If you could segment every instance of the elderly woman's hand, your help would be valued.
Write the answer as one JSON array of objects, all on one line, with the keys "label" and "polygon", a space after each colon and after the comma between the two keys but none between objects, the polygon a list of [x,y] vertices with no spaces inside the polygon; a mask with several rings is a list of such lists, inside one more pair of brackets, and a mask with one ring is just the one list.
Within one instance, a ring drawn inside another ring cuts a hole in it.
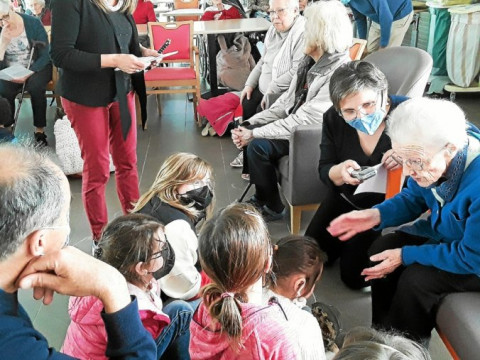
[{"label": "elderly woman's hand", "polygon": [[400,247],[396,249],[386,250],[380,253],[374,255],[370,257],[370,260],[374,262],[380,262],[380,263],[372,267],[364,269],[361,274],[366,276],[365,281],[376,279],[383,278],[398,268],[402,263],[402,251]]},{"label": "elderly woman's hand", "polygon": [[241,104],[246,96],[247,100],[250,100],[252,92],[253,92],[253,87],[249,86],[245,86],[243,90],[242,91],[240,98],[240,102]]},{"label": "elderly woman's hand", "polygon": [[10,81],[15,83],[22,84],[32,75],[34,74],[32,73],[33,74],[29,74],[21,78],[13,79],[10,80]]},{"label": "elderly woman's hand", "polygon": [[366,209],[368,210],[356,211],[352,211],[342,215],[333,220],[327,228],[327,231],[333,236],[338,237],[342,241],[346,241],[358,233],[368,230],[381,223],[381,219],[379,209]]},{"label": "elderly woman's hand", "polygon": [[397,169],[401,167],[401,164],[399,164],[395,161],[391,155],[394,151],[391,149],[384,153],[381,161],[384,167],[388,170],[393,170]]},{"label": "elderly woman's hand", "polygon": [[241,149],[249,144],[253,138],[253,131],[243,127],[239,127],[237,128],[232,130],[232,139],[235,145],[238,149]]},{"label": "elderly woman's hand", "polygon": [[5,47],[8,45],[15,36],[13,34],[12,30],[10,26],[7,25],[3,27],[1,32],[0,35],[0,43]]}]

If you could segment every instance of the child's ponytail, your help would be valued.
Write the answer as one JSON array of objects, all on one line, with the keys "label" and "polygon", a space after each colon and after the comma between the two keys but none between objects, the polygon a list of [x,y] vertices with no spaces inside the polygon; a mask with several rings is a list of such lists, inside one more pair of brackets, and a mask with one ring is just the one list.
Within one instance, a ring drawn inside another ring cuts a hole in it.
[{"label": "child's ponytail", "polygon": [[221,325],[221,331],[227,334],[232,341],[232,345],[235,347],[241,347],[242,323],[241,309],[236,298],[234,293],[223,291],[218,285],[213,283],[206,286],[202,292],[205,304],[209,310],[210,316]]}]

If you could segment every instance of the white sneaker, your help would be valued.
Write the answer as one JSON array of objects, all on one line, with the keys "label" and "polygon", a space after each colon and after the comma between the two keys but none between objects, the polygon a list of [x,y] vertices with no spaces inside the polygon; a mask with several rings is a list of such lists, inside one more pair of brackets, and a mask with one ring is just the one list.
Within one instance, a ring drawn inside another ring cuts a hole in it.
[{"label": "white sneaker", "polygon": [[236,168],[242,168],[243,166],[243,151],[241,151],[237,157],[231,162],[230,161],[230,166]]}]

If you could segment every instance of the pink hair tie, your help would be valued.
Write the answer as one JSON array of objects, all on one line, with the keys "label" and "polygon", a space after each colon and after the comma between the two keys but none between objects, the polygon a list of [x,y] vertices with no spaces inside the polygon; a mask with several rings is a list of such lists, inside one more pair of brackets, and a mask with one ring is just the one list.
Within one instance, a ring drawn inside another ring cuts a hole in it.
[{"label": "pink hair tie", "polygon": [[231,292],[225,292],[221,294],[221,298],[224,299],[228,297],[230,297],[234,298],[235,294]]}]

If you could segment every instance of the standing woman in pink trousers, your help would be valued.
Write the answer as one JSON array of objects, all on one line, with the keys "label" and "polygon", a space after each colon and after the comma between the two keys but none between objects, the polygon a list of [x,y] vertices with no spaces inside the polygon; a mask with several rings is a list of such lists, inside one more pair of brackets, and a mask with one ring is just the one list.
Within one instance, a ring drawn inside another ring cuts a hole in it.
[{"label": "standing woman in pink trousers", "polygon": [[144,65],[137,57],[153,55],[157,53],[139,45],[137,30],[132,15],[136,4],[136,0],[53,0],[52,8],[51,56],[54,64],[60,69],[59,91],[62,98],[62,103],[78,138],[84,163],[82,189],[82,198],[93,236],[92,253],[95,254],[102,229],[108,221],[105,193],[106,185],[109,179],[109,156],[111,152],[116,170],[117,193],[124,213],[132,209],[132,205],[139,197],[136,149],[136,125],[134,91],[139,95],[144,113],[146,96],[143,74]]}]

